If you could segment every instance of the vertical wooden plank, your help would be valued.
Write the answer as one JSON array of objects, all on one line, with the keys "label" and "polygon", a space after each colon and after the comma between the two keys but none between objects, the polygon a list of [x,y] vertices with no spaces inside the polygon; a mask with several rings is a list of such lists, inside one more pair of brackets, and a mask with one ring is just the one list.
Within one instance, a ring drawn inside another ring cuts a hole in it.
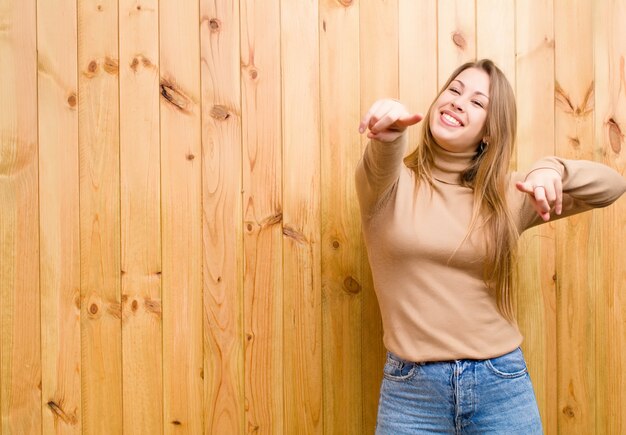
[{"label": "vertical wooden plank", "polygon": [[[398,98],[399,90],[399,35],[398,0],[373,0],[360,4],[360,60],[361,96],[360,113],[364,114],[375,101],[382,98]],[[361,335],[362,392],[361,396],[363,411],[363,432],[372,433],[375,428],[380,387],[386,352],[382,342],[383,329],[378,302],[374,290],[365,244],[361,241],[362,276],[361,281],[362,306]],[[365,135],[360,135],[363,151],[369,140]],[[353,224],[359,226],[357,221]]]},{"label": "vertical wooden plank", "polygon": [[241,434],[245,432],[244,418],[245,406],[244,398],[243,317],[243,282],[242,209],[241,197],[242,183],[241,106],[239,18],[239,3],[226,0],[201,0],[201,12],[202,145],[203,209],[203,286],[205,367],[204,400],[205,434]]},{"label": "vertical wooden plank", "polygon": [[[622,198],[608,208],[594,211],[595,236],[592,242],[595,248],[590,255],[595,261],[594,278],[596,295],[596,364],[595,368],[596,398],[596,419],[595,434],[626,434],[626,358],[626,330],[624,326],[626,319],[626,261],[623,256],[626,251],[626,199]],[[596,159],[618,170],[622,175],[626,175],[626,153],[623,133],[626,129],[626,97],[624,90],[626,77],[625,70],[626,46],[623,24],[626,20],[626,3],[604,0],[593,3],[594,11],[594,55],[595,77],[594,151]]]},{"label": "vertical wooden plank", "polygon": [[[406,106],[411,113],[421,113],[425,115],[437,94],[437,5],[436,1],[418,2],[411,0],[399,0],[399,28],[398,32],[399,44],[399,98]],[[421,122],[408,130],[409,136],[409,146],[406,153],[412,152],[417,144],[425,122]]]},{"label": "vertical wooden plank", "polygon": [[438,0],[438,83],[440,87],[445,83],[451,73],[460,65],[476,58],[476,9],[474,1],[460,0]]},{"label": "vertical wooden plank", "polygon": [[[546,434],[557,434],[556,404],[557,398],[556,376],[557,347],[556,334],[555,237],[553,224],[547,224],[527,231],[520,239],[518,250],[518,269],[519,279],[517,287],[518,323],[524,338],[523,346]],[[517,49],[516,78],[518,117],[517,155],[518,169],[523,172],[536,160],[546,155],[554,155],[554,51],[553,0],[516,1],[516,45]]]},{"label": "vertical wooden plank", "polygon": [[159,2],[160,36],[160,74],[161,158],[162,268],[164,421],[164,434],[177,433],[194,434],[203,432],[203,342],[202,319],[202,244],[201,119],[200,94],[199,3],[163,0]]},{"label": "vertical wooden plank", "polygon": [[[515,72],[516,51],[515,46],[515,32],[510,31],[515,28],[515,0],[477,0],[476,7],[476,31],[477,59],[487,58],[492,60],[503,72],[514,90],[516,89]],[[510,169],[515,170],[517,166],[516,154],[511,155]]]},{"label": "vertical wooden plank", "polygon": [[318,0],[309,0],[300,2],[281,2],[281,36],[283,132],[283,272],[285,293],[284,300],[284,338],[285,420],[284,433],[321,434],[323,430],[322,409],[322,327],[321,304],[320,221],[320,120]]},{"label": "vertical wooden plank", "polygon": [[[556,226],[557,323],[558,363],[558,429],[560,433],[593,434],[595,427],[595,393],[594,383],[595,368],[594,335],[595,290],[591,284],[593,272],[593,250],[587,249],[593,225],[590,212],[559,221]],[[582,159],[593,159],[594,84],[592,18],[592,4],[585,0],[555,0],[554,10],[555,60],[555,136],[556,154],[565,158]]]},{"label": "vertical wooden plank", "polygon": [[[351,434],[364,433],[362,414],[362,365],[361,320],[363,274],[362,253],[364,248],[360,228],[356,223],[360,219],[354,183],[354,172],[362,151],[358,129],[361,112],[359,89],[359,2],[324,0],[320,4],[321,35],[320,46],[321,141],[322,217],[322,285],[323,327],[323,394],[324,434]],[[368,63],[373,65],[377,60],[369,58]]]},{"label": "vertical wooden plank", "polygon": [[55,3],[37,2],[38,93],[39,131],[39,178],[40,232],[42,387],[42,434],[78,434],[82,433],[81,396],[80,296],[79,176],[78,141],[78,103],[76,2],[72,0]]},{"label": "vertical wooden plank", "polygon": [[241,8],[242,126],[244,154],[243,171],[244,252],[245,256],[244,285],[244,328],[246,336],[245,366],[246,427],[249,432],[282,433],[284,420],[283,383],[283,330],[282,235],[283,231],[281,141],[280,11],[278,0],[266,2],[262,5],[252,0],[245,0],[240,3]]},{"label": "vertical wooden plank", "polygon": [[83,432],[93,434],[109,434],[122,428],[122,395],[120,273],[119,146],[118,67],[118,16],[117,1],[110,0],[98,2],[79,0],[78,7],[79,126],[81,271],[81,320]]},{"label": "vertical wooden plank", "polygon": [[478,59],[485,58],[491,59],[504,73],[515,90],[515,32],[511,30],[515,29],[515,0],[476,0],[476,51]]},{"label": "vertical wooden plank", "polygon": [[36,433],[41,431],[41,405],[40,302],[39,278],[38,176],[37,98],[36,1],[8,1],[3,2],[0,6],[0,104],[0,391],[0,431],[6,434],[19,433]]},{"label": "vertical wooden plank", "polygon": [[153,0],[120,0],[119,5],[120,101],[121,252],[121,260],[123,383],[123,428],[125,433],[160,433],[163,425],[162,339],[161,328],[161,255],[159,104],[159,79],[158,0]]}]

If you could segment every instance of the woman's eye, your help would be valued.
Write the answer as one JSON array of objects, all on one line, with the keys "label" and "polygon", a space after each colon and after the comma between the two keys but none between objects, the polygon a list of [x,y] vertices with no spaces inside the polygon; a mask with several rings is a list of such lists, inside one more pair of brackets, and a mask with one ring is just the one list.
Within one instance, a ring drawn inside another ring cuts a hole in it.
[{"label": "woman's eye", "polygon": [[472,103],[479,107],[484,108],[483,104],[480,102],[476,100],[473,100]]},{"label": "woman's eye", "polygon": [[450,92],[455,93],[455,94],[460,95],[460,92],[455,88],[450,88],[450,90],[449,88]]}]

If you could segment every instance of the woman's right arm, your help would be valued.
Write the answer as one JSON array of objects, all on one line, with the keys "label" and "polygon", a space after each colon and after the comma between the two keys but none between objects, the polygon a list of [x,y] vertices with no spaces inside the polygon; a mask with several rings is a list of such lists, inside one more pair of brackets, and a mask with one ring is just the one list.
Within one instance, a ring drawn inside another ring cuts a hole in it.
[{"label": "woman's right arm", "polygon": [[405,131],[408,126],[416,124],[422,119],[422,115],[418,114],[410,115],[404,106],[396,100],[385,99],[375,102],[363,118],[359,127],[359,132],[363,133],[369,128],[367,135],[370,139],[362,157],[357,166],[355,176],[357,192],[362,213],[367,216],[371,216],[384,196],[388,193],[399,177],[408,140]]}]

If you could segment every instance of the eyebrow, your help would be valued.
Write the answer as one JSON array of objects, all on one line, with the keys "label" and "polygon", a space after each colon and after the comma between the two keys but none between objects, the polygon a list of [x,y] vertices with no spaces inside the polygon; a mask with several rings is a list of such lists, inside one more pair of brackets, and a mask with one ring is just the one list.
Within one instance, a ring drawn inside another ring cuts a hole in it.
[{"label": "eyebrow", "polygon": [[[485,94],[479,91],[475,91],[475,94],[478,94],[483,96],[489,100],[489,97]],[[455,81],[459,82],[465,89],[465,85],[461,80],[457,79],[454,79],[453,82]]]}]

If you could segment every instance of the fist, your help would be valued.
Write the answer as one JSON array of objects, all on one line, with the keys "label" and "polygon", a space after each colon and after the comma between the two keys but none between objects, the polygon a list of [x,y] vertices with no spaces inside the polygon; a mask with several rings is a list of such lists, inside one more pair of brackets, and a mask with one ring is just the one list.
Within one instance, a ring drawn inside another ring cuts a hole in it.
[{"label": "fist", "polygon": [[423,114],[410,114],[402,103],[393,99],[381,99],[374,103],[362,119],[359,125],[359,131],[361,134],[368,130],[367,137],[373,139],[383,142],[392,142],[402,135],[405,129],[409,126],[416,124],[423,119]]}]

